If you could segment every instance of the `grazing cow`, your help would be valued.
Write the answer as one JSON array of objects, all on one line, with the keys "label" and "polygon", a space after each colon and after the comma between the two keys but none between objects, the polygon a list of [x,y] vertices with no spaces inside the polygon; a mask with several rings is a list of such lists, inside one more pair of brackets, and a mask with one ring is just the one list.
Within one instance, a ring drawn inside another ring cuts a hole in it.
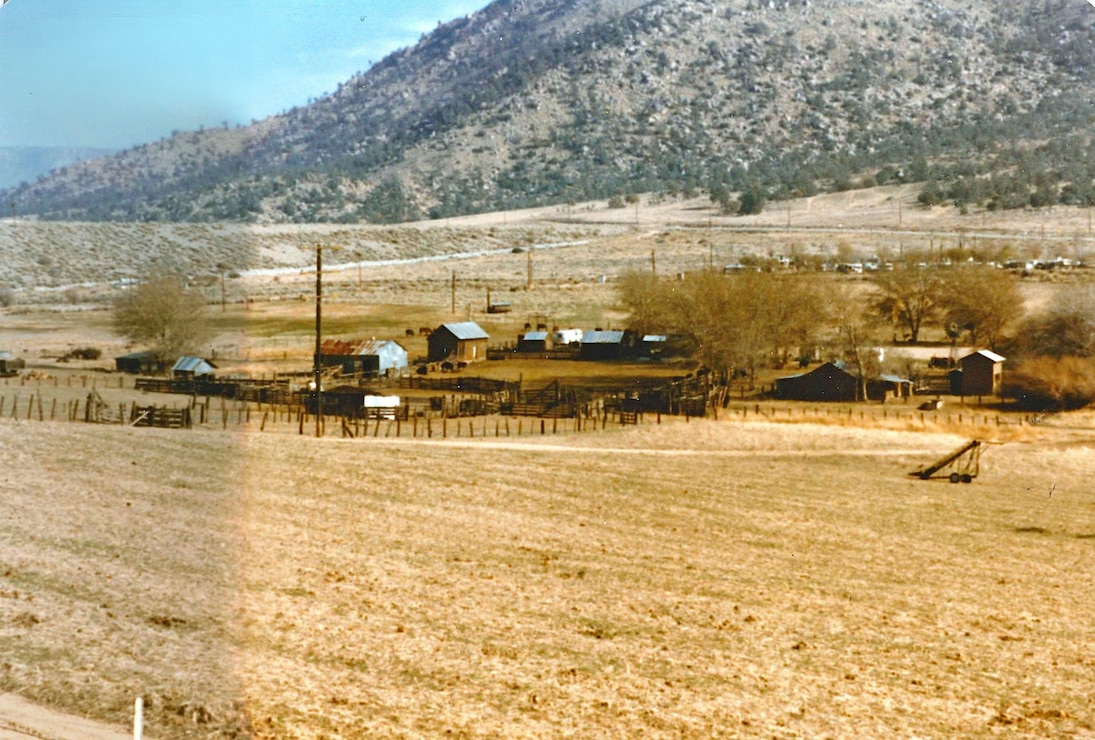
[{"label": "grazing cow", "polygon": [[420,327],[418,331],[419,335],[429,337],[432,333],[432,329],[429,327]]},{"label": "grazing cow", "polygon": [[415,336],[415,332],[413,329],[409,328],[405,330],[405,336],[410,337],[411,337]]}]

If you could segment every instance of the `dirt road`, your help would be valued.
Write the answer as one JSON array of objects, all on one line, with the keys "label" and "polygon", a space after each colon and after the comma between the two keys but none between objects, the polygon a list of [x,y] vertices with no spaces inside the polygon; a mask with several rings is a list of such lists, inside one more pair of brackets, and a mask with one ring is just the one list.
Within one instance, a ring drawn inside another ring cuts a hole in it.
[{"label": "dirt road", "polygon": [[83,718],[58,713],[31,703],[18,696],[10,694],[0,694],[0,740],[27,740],[32,737],[41,740],[127,740],[133,736],[120,728]]}]

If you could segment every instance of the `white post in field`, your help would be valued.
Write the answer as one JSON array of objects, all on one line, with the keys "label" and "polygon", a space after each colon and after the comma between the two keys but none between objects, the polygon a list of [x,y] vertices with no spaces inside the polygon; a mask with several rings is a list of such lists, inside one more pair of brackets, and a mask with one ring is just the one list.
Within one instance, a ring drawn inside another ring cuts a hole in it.
[{"label": "white post in field", "polygon": [[133,740],[142,740],[143,730],[143,697],[137,696],[135,703],[133,733]]}]

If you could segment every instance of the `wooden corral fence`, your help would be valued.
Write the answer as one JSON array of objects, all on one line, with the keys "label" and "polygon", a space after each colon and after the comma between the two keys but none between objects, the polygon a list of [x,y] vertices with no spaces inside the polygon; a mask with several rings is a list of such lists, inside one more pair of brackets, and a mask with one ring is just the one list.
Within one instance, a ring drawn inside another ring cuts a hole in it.
[{"label": "wooden corral fence", "polygon": [[179,409],[153,406],[140,406],[133,404],[131,408],[130,419],[131,426],[144,427],[153,427],[183,429],[192,429],[192,419],[190,407],[184,407]]},{"label": "wooden corral fence", "polygon": [[456,375],[447,377],[433,377],[411,376],[401,378],[392,386],[402,389],[423,389],[428,390],[455,391],[488,395],[507,392],[516,392],[520,390],[520,383],[473,376],[465,376]]},{"label": "wooden corral fence", "polygon": [[291,393],[288,380],[229,379],[219,380],[192,380],[146,377],[138,377],[135,381],[136,390],[151,392],[181,394],[230,398],[267,403],[286,402]]},{"label": "wooden corral fence", "polygon": [[525,351],[519,351],[513,346],[508,345],[497,347],[487,347],[487,360],[525,359],[554,360],[576,360],[579,355],[577,345],[566,345],[546,350],[529,352]]}]

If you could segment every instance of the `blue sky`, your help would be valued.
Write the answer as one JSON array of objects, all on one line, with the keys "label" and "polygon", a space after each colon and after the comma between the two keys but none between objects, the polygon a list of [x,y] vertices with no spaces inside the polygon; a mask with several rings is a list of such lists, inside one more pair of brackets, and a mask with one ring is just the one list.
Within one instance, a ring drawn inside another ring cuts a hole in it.
[{"label": "blue sky", "polygon": [[158,139],[174,131],[248,122],[308,103],[396,49],[412,44],[438,24],[485,7],[486,0],[12,0],[0,7],[0,146],[66,146],[123,148]]}]

